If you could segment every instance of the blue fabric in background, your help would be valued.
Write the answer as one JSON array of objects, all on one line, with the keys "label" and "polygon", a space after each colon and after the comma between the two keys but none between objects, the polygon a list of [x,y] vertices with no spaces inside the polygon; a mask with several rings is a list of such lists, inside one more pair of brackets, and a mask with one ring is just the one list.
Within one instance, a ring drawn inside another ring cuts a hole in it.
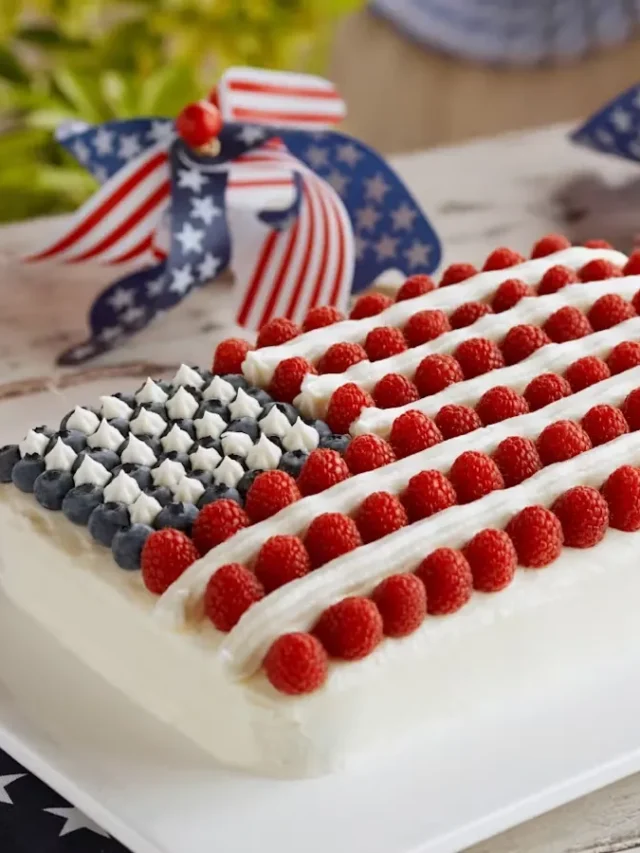
[{"label": "blue fabric in background", "polygon": [[640,0],[371,0],[370,8],[392,22],[416,41],[459,57],[482,62],[520,65],[581,57],[587,51],[618,44],[633,36],[640,24]]}]

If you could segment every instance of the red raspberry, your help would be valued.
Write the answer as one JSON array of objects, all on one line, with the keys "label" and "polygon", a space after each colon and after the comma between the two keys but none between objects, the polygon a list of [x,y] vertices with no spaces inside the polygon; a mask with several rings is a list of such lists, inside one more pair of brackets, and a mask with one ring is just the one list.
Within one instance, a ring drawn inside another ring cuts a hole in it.
[{"label": "red raspberry", "polygon": [[408,277],[402,286],[399,290],[396,296],[396,302],[402,301],[420,296],[430,292],[436,288],[436,284],[430,276],[422,274],[418,274]]},{"label": "red raspberry", "polygon": [[465,451],[454,461],[448,476],[455,490],[459,504],[465,504],[477,500],[495,490],[503,489],[505,484],[501,473],[497,465],[487,454],[476,451]]},{"label": "red raspberry", "polygon": [[588,435],[594,447],[607,443],[620,436],[629,432],[629,427],[620,409],[610,405],[601,404],[593,407],[585,414],[581,421],[582,426]]},{"label": "red raspberry", "polygon": [[147,589],[156,595],[160,595],[183,574],[186,569],[198,559],[200,555],[191,539],[183,532],[170,528],[166,528],[151,533],[143,546],[141,557],[142,578]]},{"label": "red raspberry", "polygon": [[640,530],[640,470],[630,465],[623,465],[612,473],[602,487],[602,493],[609,507],[610,524],[612,528],[628,532],[634,532]]},{"label": "red raspberry", "polygon": [[640,427],[640,388],[632,391],[626,398],[620,408],[629,426],[631,431],[637,431]]},{"label": "red raspberry", "polygon": [[558,234],[548,234],[536,242],[533,247],[531,254],[532,259],[544,257],[559,251],[569,248],[572,244],[564,235]]},{"label": "red raspberry", "polygon": [[623,276],[637,275],[640,274],[640,250],[636,250],[631,253],[623,269]]},{"label": "red raspberry", "polygon": [[511,436],[501,441],[491,456],[501,472],[506,488],[517,485],[532,476],[542,468],[542,463],[534,442],[530,439],[518,436]]},{"label": "red raspberry", "polygon": [[420,363],[413,378],[420,396],[425,397],[439,392],[454,383],[463,381],[464,377],[460,364],[453,356],[444,354],[433,354],[425,357]]},{"label": "red raspberry", "polygon": [[374,362],[385,359],[403,352],[407,349],[407,342],[401,330],[396,328],[383,326],[372,329],[368,334],[365,341],[364,348],[370,361]]},{"label": "red raspberry", "polygon": [[401,637],[409,635],[418,629],[426,617],[427,609],[425,586],[416,575],[408,573],[391,575],[381,582],[374,590],[371,597],[382,617],[384,635],[391,637]]},{"label": "red raspberry", "polygon": [[441,442],[443,437],[434,422],[425,414],[417,410],[409,410],[396,418],[392,426],[389,441],[397,457],[402,458],[412,455]]},{"label": "red raspberry", "polygon": [[483,266],[483,271],[499,270],[511,267],[524,262],[525,258],[519,253],[506,247],[501,247],[494,250],[487,258]]},{"label": "red raspberry", "polygon": [[449,321],[452,329],[458,329],[471,325],[481,317],[493,312],[491,308],[488,304],[477,302],[467,302],[459,306],[449,317]]},{"label": "red raspberry", "polygon": [[247,341],[237,338],[229,338],[219,343],[215,350],[212,368],[212,372],[216,374],[242,374],[242,364],[245,359],[248,352],[255,348]]},{"label": "red raspberry", "polygon": [[370,395],[354,383],[347,383],[337,388],[332,395],[327,409],[326,421],[333,432],[339,434],[344,434],[348,433],[350,425],[357,419],[364,408],[374,406],[374,402]]},{"label": "red raspberry", "polygon": [[463,405],[448,404],[442,407],[435,416],[434,420],[440,431],[444,440],[447,440],[470,432],[481,427],[482,423],[478,415],[474,409]]},{"label": "red raspberry", "polygon": [[210,550],[228,539],[240,530],[250,525],[250,519],[246,512],[235,501],[228,499],[221,499],[205,505],[194,520],[192,534],[195,545],[201,555],[206,555]]},{"label": "red raspberry", "polygon": [[396,461],[396,457],[390,444],[378,436],[371,434],[356,436],[350,443],[344,454],[344,461],[352,475],[376,469]]},{"label": "red raspberry", "polygon": [[317,374],[316,368],[303,357],[298,356],[282,360],[276,367],[268,389],[272,397],[281,402],[292,403],[300,392],[303,379],[306,374]]},{"label": "red raspberry", "polygon": [[448,266],[442,274],[439,286],[443,287],[463,282],[471,277],[476,275],[478,271],[474,265],[466,263],[455,263]]},{"label": "red raspberry", "polygon": [[598,281],[621,276],[622,274],[620,267],[605,259],[595,259],[586,264],[578,270],[579,279],[584,282]]},{"label": "red raspberry", "polygon": [[523,509],[510,520],[506,528],[506,532],[513,542],[518,558],[519,565],[529,568],[541,568],[553,562],[560,554],[563,543],[563,532],[559,519],[549,510],[537,504]]},{"label": "red raspberry", "polygon": [[544,466],[559,462],[566,461],[586,451],[591,449],[592,445],[588,435],[580,425],[570,420],[559,420],[544,428],[537,441],[537,449]]},{"label": "red raspberry", "polygon": [[518,363],[527,358],[540,348],[551,342],[545,331],[539,327],[526,324],[522,324],[511,328],[507,333],[501,344],[501,348],[506,364],[511,365]]},{"label": "red raspberry", "polygon": [[298,325],[289,319],[284,317],[276,317],[269,321],[260,329],[257,340],[257,348],[276,346],[280,345],[300,335],[302,331]]},{"label": "red raspberry", "polygon": [[349,469],[345,460],[337,451],[327,448],[320,448],[313,451],[307,459],[296,482],[302,496],[306,496],[319,493],[344,480],[350,476]]},{"label": "red raspberry", "polygon": [[475,589],[486,593],[499,591],[507,586],[513,578],[517,564],[517,555],[513,544],[507,533],[501,530],[488,528],[478,532],[467,544],[462,551],[470,566],[473,578],[473,584]]},{"label": "red raspberry", "polygon": [[593,329],[587,318],[579,309],[574,306],[564,306],[553,313],[545,322],[543,328],[545,332],[551,340],[556,343],[562,343],[567,341],[579,339],[592,333]]},{"label": "red raspberry", "polygon": [[563,377],[552,373],[546,373],[536,377],[528,384],[524,392],[524,396],[529,405],[530,411],[536,411],[554,402],[567,396],[571,395],[572,391],[568,381]]},{"label": "red raspberry", "polygon": [[468,339],[459,344],[454,353],[455,357],[459,363],[465,379],[470,379],[493,370],[505,367],[505,362],[502,353],[496,343],[485,338],[478,337]]},{"label": "red raspberry", "polygon": [[361,319],[379,314],[394,303],[388,296],[378,292],[370,292],[359,297],[356,301],[349,315],[351,319]]},{"label": "red raspberry", "polygon": [[340,342],[331,345],[326,351],[319,361],[317,366],[320,374],[324,374],[333,373],[337,374],[342,373],[355,364],[367,359],[367,354],[364,348],[360,344],[349,342]]},{"label": "red raspberry", "polygon": [[407,514],[401,502],[396,496],[384,491],[378,491],[367,496],[357,509],[354,518],[363,542],[367,543],[375,541],[404,527],[408,524]]},{"label": "red raspberry", "polygon": [[447,508],[456,504],[456,493],[451,483],[441,472],[434,470],[425,470],[413,476],[409,481],[406,488],[401,497],[404,506],[407,512],[410,522],[414,522],[428,517]]},{"label": "red raspberry", "polygon": [[578,282],[578,277],[576,273],[573,269],[560,265],[556,265],[547,270],[540,280],[537,290],[538,295],[548,295],[554,293],[568,285]]},{"label": "red raspberry", "polygon": [[603,360],[595,356],[586,356],[571,364],[565,371],[565,378],[569,383],[573,392],[576,393],[598,382],[606,380],[611,375],[608,367]]},{"label": "red raspberry", "polygon": [[415,573],[425,586],[426,592],[428,613],[435,615],[442,615],[451,613],[460,609],[471,597],[473,585],[473,579],[470,567],[462,552],[453,548],[443,547],[434,551],[420,564]]},{"label": "red raspberry", "polygon": [[302,328],[304,332],[308,332],[318,328],[323,328],[345,320],[345,315],[334,306],[318,306],[309,311],[304,320]]},{"label": "red raspberry", "polygon": [[451,330],[451,327],[448,319],[444,312],[438,309],[431,310],[423,310],[412,315],[409,319],[404,328],[404,335],[409,347],[415,347],[434,339]]},{"label": "red raspberry", "polygon": [[594,330],[599,331],[610,328],[637,315],[632,304],[627,301],[617,294],[613,293],[601,296],[592,306],[588,313],[588,317]]},{"label": "red raspberry", "polygon": [[491,307],[495,313],[500,313],[508,310],[512,308],[524,297],[533,295],[533,289],[524,282],[516,278],[503,281],[495,292],[492,300]]},{"label": "red raspberry", "polygon": [[321,687],[326,680],[328,672],[327,654],[319,640],[311,634],[299,632],[284,635],[275,640],[268,651],[263,664],[266,676],[274,688],[280,692],[290,695],[299,695],[313,692]]},{"label": "red raspberry", "polygon": [[611,243],[606,240],[602,239],[590,239],[583,243],[584,248],[597,249],[606,249],[610,250],[614,248]]},{"label": "red raspberry", "polygon": [[339,513],[324,513],[315,518],[309,527],[304,540],[304,544],[310,557],[312,567],[317,568],[353,550],[361,545],[362,541],[355,522],[349,517]]},{"label": "red raspberry", "polygon": [[610,353],[606,360],[607,365],[610,371],[611,375],[616,375],[640,365],[640,343],[633,341],[623,341],[615,346]]},{"label": "red raspberry", "polygon": [[486,391],[476,405],[476,410],[484,426],[528,413],[529,407],[525,398],[509,387],[503,386],[497,386]]},{"label": "red raspberry", "polygon": [[208,581],[204,596],[204,611],[218,631],[228,632],[235,626],[245,612],[255,603],[263,598],[265,593],[261,584],[254,574],[244,566],[238,563],[231,563],[219,567]]},{"label": "red raspberry", "polygon": [[282,470],[264,471],[256,477],[248,490],[245,501],[245,510],[252,522],[256,523],[272,516],[301,498],[301,493],[293,477]]},{"label": "red raspberry", "polygon": [[602,540],[606,532],[609,522],[609,515],[607,503],[598,490],[591,487],[582,485],[571,488],[558,497],[552,506],[552,510],[561,522],[564,538],[564,544],[569,547],[584,548],[592,547]]},{"label": "red raspberry", "polygon": [[419,394],[417,389],[413,382],[407,378],[397,373],[391,373],[384,376],[376,385],[373,391],[373,396],[376,406],[383,409],[405,406],[418,400]]},{"label": "red raspberry", "polygon": [[314,632],[330,656],[345,660],[356,660],[366,657],[376,648],[383,638],[383,619],[374,602],[366,598],[353,596],[342,600],[324,611],[314,628]]},{"label": "red raspberry", "polygon": [[307,574],[311,569],[310,559],[302,542],[298,537],[290,535],[275,535],[266,540],[258,553],[254,567],[254,573],[263,586],[266,594],[288,583]]}]

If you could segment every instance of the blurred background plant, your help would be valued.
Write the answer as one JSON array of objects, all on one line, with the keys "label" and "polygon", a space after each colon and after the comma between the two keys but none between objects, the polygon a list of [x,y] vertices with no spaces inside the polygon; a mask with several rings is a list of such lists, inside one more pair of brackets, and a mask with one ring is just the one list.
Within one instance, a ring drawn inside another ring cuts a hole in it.
[{"label": "blurred background plant", "polygon": [[96,188],[91,178],[66,155],[51,137],[56,124],[69,118],[95,122],[136,115],[174,116],[188,101],[204,95],[227,65],[240,64],[323,72],[333,29],[338,17],[364,4],[361,0],[0,0],[0,222],[72,210]]}]

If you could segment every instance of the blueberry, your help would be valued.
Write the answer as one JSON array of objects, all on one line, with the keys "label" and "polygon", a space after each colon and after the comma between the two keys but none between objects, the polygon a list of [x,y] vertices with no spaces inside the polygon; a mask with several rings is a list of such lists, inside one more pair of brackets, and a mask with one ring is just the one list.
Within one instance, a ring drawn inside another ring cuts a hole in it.
[{"label": "blueberry", "polygon": [[23,492],[32,493],[34,489],[35,482],[39,475],[43,473],[45,469],[45,463],[42,457],[35,454],[27,454],[12,467],[11,478],[14,485]]},{"label": "blueberry", "polygon": [[107,470],[111,471],[120,464],[120,457],[115,451],[99,448],[83,450],[75,460],[72,467],[72,473],[75,473],[82,463],[86,456],[103,465]]},{"label": "blueberry", "polygon": [[208,400],[201,403],[194,417],[194,421],[202,418],[206,411],[218,415],[226,422],[229,422],[231,416],[228,406],[220,401],[216,400]]},{"label": "blueberry", "polygon": [[[202,395],[200,390],[191,385],[183,386],[185,391],[186,391],[199,403],[202,399]],[[175,390],[172,385],[172,394],[175,393],[176,388]]]},{"label": "blueberry", "polygon": [[327,423],[321,420],[317,419],[311,419],[306,421],[306,423],[314,428],[318,433],[320,437],[327,436],[333,434],[331,430]]},{"label": "blueberry", "polygon": [[291,404],[279,402],[272,402],[265,405],[263,412],[260,417],[260,420],[268,415],[271,410],[275,408],[285,415],[292,426],[295,423],[299,416],[298,410]]},{"label": "blueberry", "polygon": [[214,449],[222,456],[224,455],[221,442],[219,438],[214,438],[209,436],[200,439],[196,442],[190,452],[190,455],[195,453],[200,446],[206,449]]},{"label": "blueberry", "polygon": [[260,430],[257,421],[253,418],[247,417],[243,417],[231,421],[225,431],[225,433],[232,432],[238,432],[248,434],[253,442],[257,441],[260,435]]},{"label": "blueberry", "polygon": [[238,482],[236,487],[243,498],[245,498],[253,482],[259,474],[263,473],[263,469],[255,469],[246,472]]},{"label": "blueberry", "polygon": [[350,442],[350,436],[348,435],[330,433],[329,435],[320,435],[319,446],[321,448],[326,448],[335,450],[342,454],[344,453]]},{"label": "blueberry", "polygon": [[94,509],[103,502],[103,493],[102,489],[90,483],[87,483],[70,489],[64,497],[62,504],[62,511],[66,518],[75,524],[86,525]]},{"label": "blueberry", "polygon": [[193,366],[193,368],[203,380],[204,384],[201,387],[203,388],[207,386],[213,378],[213,374],[208,370],[201,368],[197,366]]},{"label": "blueberry", "polygon": [[205,489],[198,502],[198,508],[201,508],[208,504],[221,499],[226,499],[233,500],[242,507],[243,501],[242,497],[237,489],[232,487],[228,487],[223,484],[212,484]]},{"label": "blueberry", "polygon": [[51,510],[60,510],[62,505],[63,500],[68,491],[73,487],[73,478],[71,474],[67,472],[52,470],[47,470],[38,476],[34,484],[34,494],[38,502],[45,508]]},{"label": "blueberry", "polygon": [[268,437],[269,441],[274,444],[283,452],[284,452],[283,438],[273,435]]},{"label": "blueberry", "polygon": [[128,528],[130,524],[128,509],[123,503],[117,502],[102,503],[95,507],[88,520],[88,529],[95,540],[106,547],[110,547],[114,536],[120,530]]},{"label": "blueberry", "polygon": [[155,529],[172,528],[180,530],[190,534],[194,520],[198,514],[198,510],[196,506],[190,503],[178,502],[173,502],[164,507],[156,517],[154,523]]},{"label": "blueberry", "polygon": [[143,409],[154,413],[160,416],[167,422],[170,420],[165,405],[161,403],[157,402],[155,403],[144,403],[136,408],[132,416],[131,420],[135,420]]},{"label": "blueberry", "polygon": [[20,453],[17,445],[6,445],[0,448],[0,483],[7,483],[11,482],[12,469],[20,459]]},{"label": "blueberry", "polygon": [[[149,435],[136,435],[136,438],[148,446],[157,457],[163,453],[163,449],[160,440]],[[120,453],[121,455],[127,445],[126,441],[125,443],[120,449]]]},{"label": "blueberry", "polygon": [[258,401],[263,408],[273,401],[273,398],[264,390],[254,386],[250,386],[246,389],[246,393]]},{"label": "blueberry", "polygon": [[282,456],[278,467],[295,478],[298,477],[308,457],[308,453],[302,450],[286,451]]},{"label": "blueberry", "polygon": [[177,426],[184,431],[195,441],[196,437],[196,429],[193,420],[189,419],[179,419],[168,424],[167,429],[164,434],[168,434],[174,426]]},{"label": "blueberry", "polygon": [[241,387],[244,391],[249,387],[249,383],[243,375],[239,374],[227,374],[222,376],[222,379],[229,383],[233,387],[238,391]]},{"label": "blueberry", "polygon": [[174,389],[174,387],[170,381],[160,379],[156,379],[155,382],[166,394],[171,395],[171,393]]},{"label": "blueberry", "polygon": [[86,448],[86,436],[78,430],[62,430],[52,435],[43,455],[46,455],[55,445],[59,437],[64,443],[69,446],[78,454]]},{"label": "blueberry", "polygon": [[166,487],[153,487],[145,490],[145,493],[150,497],[155,498],[161,506],[165,506],[171,502],[173,498],[171,490]]},{"label": "blueberry", "polygon": [[169,460],[180,462],[187,471],[189,464],[189,457],[187,453],[176,451],[171,451],[166,453],[162,453],[158,456],[158,460],[154,468],[159,466],[165,459],[171,459]]},{"label": "blueberry", "polygon": [[113,556],[115,561],[120,568],[127,570],[135,570],[140,568],[140,560],[143,547],[148,537],[153,531],[152,527],[142,524],[133,524],[130,528],[117,531],[114,536],[111,545]]},{"label": "blueberry", "polygon": [[113,418],[108,421],[108,423],[115,428],[126,438],[129,436],[130,428],[129,421],[124,418]]},{"label": "blueberry", "polygon": [[228,454],[228,458],[237,462],[238,462],[245,471],[248,470],[245,458],[241,456],[234,454]]},{"label": "blueberry", "polygon": [[147,489],[151,486],[151,471],[148,467],[132,463],[123,463],[112,471],[114,479],[121,471],[123,471],[134,479],[143,491]]},{"label": "blueberry", "polygon": [[113,394],[114,397],[122,401],[127,405],[134,411],[138,405],[134,394],[130,393],[116,392],[118,393]]},{"label": "blueberry", "polygon": [[211,484],[212,480],[212,473],[208,471],[202,470],[196,470],[189,475],[192,479],[196,479],[200,481],[206,488]]}]

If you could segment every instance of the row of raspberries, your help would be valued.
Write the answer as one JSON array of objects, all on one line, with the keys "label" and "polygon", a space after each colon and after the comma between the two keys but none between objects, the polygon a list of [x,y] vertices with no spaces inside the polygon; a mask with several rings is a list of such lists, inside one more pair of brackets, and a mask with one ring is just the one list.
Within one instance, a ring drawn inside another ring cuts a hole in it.
[{"label": "row of raspberries", "polygon": [[468,602],[474,589],[483,593],[495,593],[507,587],[513,579],[517,565],[537,569],[547,566],[559,556],[563,547],[591,548],[602,540],[609,527],[630,533],[640,529],[640,470],[630,465],[623,465],[613,472],[600,489],[582,485],[568,489],[556,499],[550,508],[540,505],[528,506],[513,516],[504,529],[483,528],[460,548],[440,547],[433,551],[411,572],[392,575],[378,584],[369,597],[351,595],[326,609],[309,632],[285,633],[273,642],[263,662],[264,671],[271,684],[280,692],[292,695],[314,692],[325,683],[330,658],[349,661],[362,659],[371,653],[385,637],[404,637],[416,631],[428,615],[445,615],[457,611]]}]

